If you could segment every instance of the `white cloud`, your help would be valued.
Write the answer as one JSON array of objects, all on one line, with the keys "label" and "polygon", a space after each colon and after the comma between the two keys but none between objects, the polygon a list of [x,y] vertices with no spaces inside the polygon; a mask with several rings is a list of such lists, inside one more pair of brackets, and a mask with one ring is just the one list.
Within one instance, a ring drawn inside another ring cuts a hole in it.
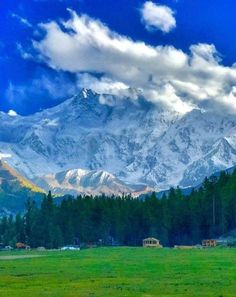
[{"label": "white cloud", "polygon": [[8,113],[8,115],[13,117],[17,116],[17,113],[13,110],[9,110]]},{"label": "white cloud", "polygon": [[[54,69],[66,71],[77,74],[79,79],[79,85],[91,88],[99,92],[112,94],[126,91],[129,87],[141,89],[147,100],[159,102],[178,111],[185,112],[202,104],[203,101],[209,101],[226,106],[236,111],[236,103],[234,97],[236,82],[236,66],[226,67],[222,65],[220,57],[214,45],[204,44],[192,45],[188,54],[171,46],[151,46],[141,42],[137,42],[127,37],[115,33],[102,23],[85,15],[79,16],[71,10],[71,18],[66,22],[58,23],[53,21],[46,24],[41,24],[41,27],[46,33],[40,41],[33,41],[34,48],[38,51],[42,60]],[[88,75],[88,73],[95,73],[99,74],[100,79],[94,76]]]},{"label": "white cloud", "polygon": [[18,14],[12,13],[11,16],[16,19],[21,23],[27,27],[31,28],[33,27],[32,25],[27,19],[20,16]]},{"label": "white cloud", "polygon": [[10,158],[12,156],[9,154],[5,154],[0,152],[0,160],[7,158]]},{"label": "white cloud", "polygon": [[19,43],[16,43],[16,48],[18,52],[21,56],[23,59],[28,60],[32,59],[33,60],[34,58],[32,54],[31,55],[30,51],[26,51],[24,47]]},{"label": "white cloud", "polygon": [[143,6],[141,10],[142,21],[143,21],[145,25],[147,30],[160,30],[165,33],[167,33],[174,29],[176,26],[176,21],[174,15],[174,11],[170,8],[168,6],[156,4],[151,1],[146,1]]},{"label": "white cloud", "polygon": [[122,96],[130,96],[131,91],[129,87],[129,86],[122,82],[116,81],[113,80],[104,76],[99,79],[92,75],[87,73],[83,74],[79,74],[77,75],[78,83],[78,87],[80,88],[84,88],[91,89],[97,93],[100,94],[108,94]]}]

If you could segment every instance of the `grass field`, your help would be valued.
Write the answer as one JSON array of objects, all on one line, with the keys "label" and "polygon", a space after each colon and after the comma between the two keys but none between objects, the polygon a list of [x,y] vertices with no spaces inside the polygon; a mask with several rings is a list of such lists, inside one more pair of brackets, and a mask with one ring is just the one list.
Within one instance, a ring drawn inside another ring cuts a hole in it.
[{"label": "grass field", "polygon": [[236,296],[236,249],[217,249],[191,250],[155,249],[133,248],[100,248],[78,251],[46,252],[22,252],[0,253],[0,297],[7,297],[111,297],[115,296],[123,297],[127,296],[132,297],[141,296],[145,297],[158,296],[181,296],[191,297],[212,296],[217,297]]}]

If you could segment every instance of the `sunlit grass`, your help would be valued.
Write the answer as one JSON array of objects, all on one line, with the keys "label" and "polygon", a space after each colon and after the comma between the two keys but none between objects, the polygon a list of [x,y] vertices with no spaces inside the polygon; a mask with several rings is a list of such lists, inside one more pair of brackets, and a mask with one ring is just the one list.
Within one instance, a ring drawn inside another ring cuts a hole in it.
[{"label": "sunlit grass", "polygon": [[[135,297],[141,296],[145,297],[158,296],[217,296],[236,296],[236,249],[179,250],[167,249],[121,248],[99,248],[87,250],[68,252],[12,252],[11,255],[35,254],[44,255],[44,257],[7,260],[0,260],[0,296],[15,297],[88,297],[95,296],[104,297],[121,296]],[[1,253],[0,256],[9,255],[9,253]]]}]

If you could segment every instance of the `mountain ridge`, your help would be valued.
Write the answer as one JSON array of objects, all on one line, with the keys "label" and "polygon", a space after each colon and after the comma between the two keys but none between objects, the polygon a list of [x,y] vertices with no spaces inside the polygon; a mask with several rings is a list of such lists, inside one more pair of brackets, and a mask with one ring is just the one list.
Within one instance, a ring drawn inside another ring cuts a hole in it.
[{"label": "mountain ridge", "polygon": [[19,116],[11,117],[5,114],[1,114],[0,119],[2,123],[0,130],[0,153],[11,155],[7,160],[10,165],[26,177],[30,179],[69,170],[83,168],[90,171],[106,171],[125,183],[134,184],[143,184],[158,191],[167,189],[172,186],[188,187],[198,185],[205,176],[209,176],[214,172],[226,169],[236,164],[236,119],[235,115],[218,114],[198,109],[183,115],[165,109],[161,106],[147,101],[138,93],[137,99],[125,98],[103,94],[101,103],[101,95],[89,90],[82,90],[79,94],[54,107],[26,117]]},{"label": "mountain ridge", "polygon": [[50,190],[54,195],[74,195],[72,196],[81,195],[100,195],[105,194],[109,196],[116,195],[116,196],[129,195],[129,194],[134,197],[152,190],[143,185],[128,185],[109,173],[101,170],[96,171],[96,170],[91,171],[87,170],[79,169],[73,169],[71,170],[59,172],[55,174],[49,174],[42,177],[38,177],[34,179],[35,184],[36,184],[48,191]]}]

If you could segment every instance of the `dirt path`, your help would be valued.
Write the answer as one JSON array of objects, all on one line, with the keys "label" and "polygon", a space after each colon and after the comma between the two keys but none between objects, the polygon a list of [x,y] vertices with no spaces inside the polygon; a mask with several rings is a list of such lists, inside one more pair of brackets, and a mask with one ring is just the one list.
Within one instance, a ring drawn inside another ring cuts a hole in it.
[{"label": "dirt path", "polygon": [[0,256],[0,260],[11,260],[20,259],[31,258],[36,258],[45,256],[43,255],[8,255],[6,256]]}]

